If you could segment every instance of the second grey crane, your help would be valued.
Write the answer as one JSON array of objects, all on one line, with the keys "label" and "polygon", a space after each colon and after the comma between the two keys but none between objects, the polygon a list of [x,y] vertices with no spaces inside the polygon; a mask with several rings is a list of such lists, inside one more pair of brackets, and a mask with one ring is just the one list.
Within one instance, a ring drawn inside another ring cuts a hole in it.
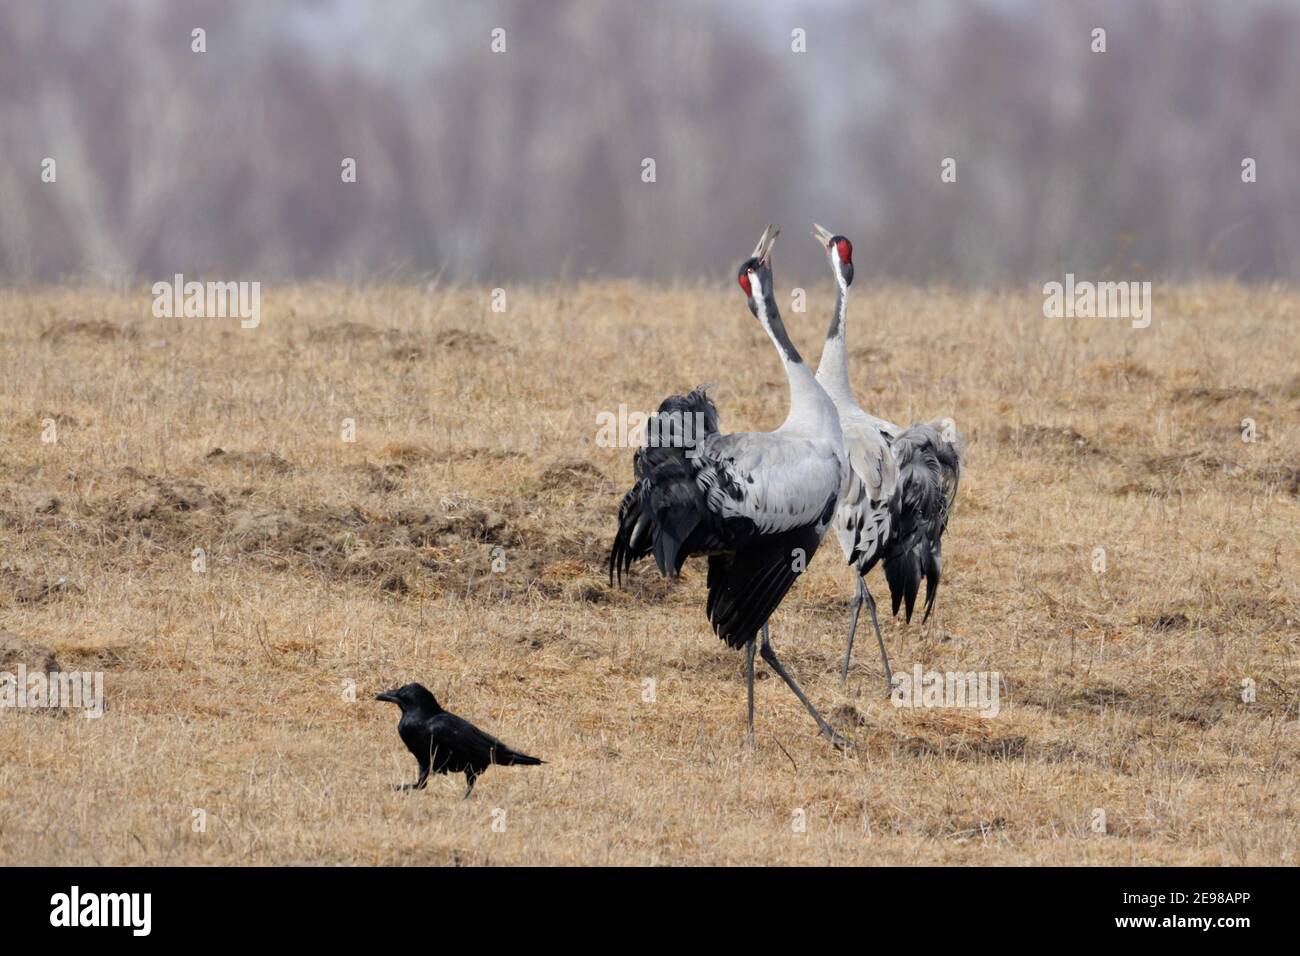
[{"label": "second grey crane", "polygon": [[879,642],[887,692],[892,688],[892,675],[877,615],[876,603],[864,579],[876,564],[883,561],[895,616],[901,604],[910,623],[922,575],[927,580],[923,621],[928,620],[937,594],[941,568],[941,540],[957,490],[962,468],[960,443],[950,419],[910,425],[906,430],[864,411],[857,402],[849,379],[845,330],[848,290],[853,280],[852,243],[814,223],[813,235],[825,249],[837,283],[837,299],[816,376],[837,407],[852,475],[837,506],[834,525],[839,543],[858,576],[841,676],[842,683],[846,681],[860,609],[866,603]]}]

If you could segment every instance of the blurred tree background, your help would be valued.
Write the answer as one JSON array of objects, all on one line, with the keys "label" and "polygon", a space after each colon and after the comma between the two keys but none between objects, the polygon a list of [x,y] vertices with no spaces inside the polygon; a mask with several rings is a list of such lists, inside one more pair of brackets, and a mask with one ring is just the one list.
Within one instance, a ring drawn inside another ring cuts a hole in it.
[{"label": "blurred tree background", "polygon": [[[453,0],[0,0],[0,280],[21,282],[83,277],[396,278],[434,273],[483,280],[567,278],[609,274],[659,280],[730,274],[769,219],[801,234],[813,219],[854,238],[859,275],[972,283],[1039,281],[1070,271],[1091,276],[1214,275],[1260,280],[1300,278],[1300,2],[1277,0],[918,0],[911,2],[696,2],[692,0]],[[815,244],[786,239],[785,274],[821,275]],[[356,158],[357,183],[341,182],[342,158]],[[956,183],[939,181],[943,158],[956,159]],[[57,183],[40,181],[44,157],[56,159]],[[1243,158],[1258,162],[1258,182],[1242,183]],[[206,30],[206,53],[191,52],[191,30]],[[491,30],[505,29],[506,53],[491,51]],[[1106,29],[1106,53],[1091,52],[1095,27]],[[656,182],[642,182],[642,159],[655,159]],[[791,51],[794,29],[806,31],[806,53]]]}]

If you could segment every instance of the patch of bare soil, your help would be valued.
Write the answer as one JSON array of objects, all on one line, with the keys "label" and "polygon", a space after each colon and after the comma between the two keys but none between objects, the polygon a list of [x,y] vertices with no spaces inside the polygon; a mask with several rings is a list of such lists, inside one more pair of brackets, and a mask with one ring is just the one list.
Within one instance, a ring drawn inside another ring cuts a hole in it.
[{"label": "patch of bare soil", "polygon": [[412,443],[392,443],[386,447],[385,454],[401,465],[416,465],[424,463],[438,464],[450,461],[506,461],[524,457],[524,452],[494,448],[461,446],[441,448],[436,448],[429,445]]},{"label": "patch of bare soil", "polygon": [[407,471],[406,466],[400,462],[386,463],[381,464],[370,462],[366,462],[358,468],[365,475],[370,490],[380,494],[387,494],[400,490]]},{"label": "patch of bare soil", "polygon": [[435,509],[402,509],[392,517],[396,523],[409,529],[414,539],[423,542],[437,541],[441,536],[448,535],[472,541],[509,546],[514,544],[516,539],[503,514],[469,499],[452,497],[443,499]]},{"label": "patch of bare soil", "polygon": [[901,744],[899,751],[910,756],[934,755],[964,761],[978,762],[992,760],[1019,759],[1027,756],[1029,741],[1024,735],[933,741],[924,737],[912,736]]},{"label": "patch of bare soil", "polygon": [[229,450],[214,446],[204,457],[203,461],[207,464],[246,468],[255,473],[260,470],[268,470],[278,474],[285,474],[294,470],[294,466],[275,452]]},{"label": "patch of bare soil", "polygon": [[849,703],[841,703],[831,709],[827,716],[828,722],[835,728],[843,732],[866,725],[866,719],[856,707]]},{"label": "patch of bare soil", "polygon": [[1156,486],[1143,482],[1130,480],[1117,485],[1112,489],[1112,493],[1119,496],[1137,495],[1143,497],[1154,497],[1158,498],[1167,497],[1171,490],[1167,487]]},{"label": "patch of bare soil", "polygon": [[[235,510],[230,516],[224,544],[239,553],[268,561],[279,569],[304,564],[328,576],[371,582],[393,593],[407,593],[418,579],[424,579],[432,590],[472,590],[495,581],[514,591],[536,575],[536,567],[508,551],[517,539],[503,514],[464,499],[446,499],[434,507],[406,507],[390,513],[372,513],[359,507],[315,507],[293,510],[261,507]],[[493,574],[494,559],[506,569],[500,574]]]},{"label": "patch of bare soil", "polygon": [[579,459],[571,459],[553,463],[544,468],[536,480],[536,488],[539,492],[554,493],[580,492],[596,495],[613,493],[613,487],[598,467],[587,461]]},{"label": "patch of bare soil", "polygon": [[[192,547],[203,547],[210,560],[249,558],[281,571],[302,566],[327,576],[370,583],[395,593],[405,593],[420,579],[435,591],[489,588],[512,594],[536,587],[548,594],[587,601],[605,600],[605,591],[590,561],[565,565],[559,558],[572,556],[572,534],[552,539],[538,528],[530,528],[514,502],[504,512],[465,497],[446,497],[430,505],[371,511],[357,504],[285,506],[230,497],[193,479],[155,475],[125,467],[114,474],[126,483],[116,491],[69,505],[56,495],[28,493],[16,507],[0,509],[3,524],[26,528],[36,522],[58,534],[71,529],[109,543],[146,538],[156,546],[188,554]],[[14,566],[0,566],[0,604],[45,602],[81,591],[72,581],[29,575]],[[393,464],[366,468],[377,487],[393,487],[406,468]],[[280,470],[279,458],[257,456],[255,466]],[[232,454],[224,452],[214,460],[225,462]]]},{"label": "patch of bare soil", "polygon": [[21,665],[31,672],[55,672],[61,669],[52,648],[26,639],[15,633],[8,631],[0,631],[0,671],[12,673]]},{"label": "patch of bare soil", "polygon": [[[1205,479],[1219,477],[1232,479],[1238,486],[1257,484],[1265,489],[1273,488],[1293,495],[1300,491],[1300,467],[1286,463],[1274,463],[1251,469],[1241,463],[1203,451],[1194,450],[1167,454],[1138,456],[1130,460],[1131,466],[1156,480],[1155,484],[1136,478],[1119,484],[1112,491],[1118,495],[1136,494],[1164,497],[1187,488],[1202,487]],[[1221,482],[1218,487],[1226,487]]]},{"label": "patch of bare soil", "polygon": [[1252,388],[1236,386],[1220,387],[1193,386],[1174,389],[1170,394],[1172,401],[1180,403],[1193,403],[1218,404],[1232,399],[1241,398],[1257,401],[1262,398],[1259,392]]},{"label": "patch of bare soil", "polygon": [[1139,615],[1137,621],[1140,626],[1150,630],[1163,632],[1186,629],[1192,625],[1192,621],[1185,612],[1177,611],[1163,611],[1153,614]]},{"label": "patch of bare soil", "polygon": [[135,339],[139,332],[131,325],[119,325],[105,320],[93,319],[69,318],[55,323],[41,332],[39,340],[53,343],[57,343],[69,339],[81,339],[93,341],[110,341],[122,339]]},{"label": "patch of bare soil", "polygon": [[860,347],[855,349],[851,350],[851,357],[859,362],[871,364],[883,364],[888,363],[891,357],[891,353],[885,349],[877,347]]},{"label": "patch of bare soil", "polygon": [[[1059,680],[1019,691],[1015,695],[1016,702],[1063,715],[1080,712],[1099,714],[1108,711],[1118,711],[1137,717],[1210,727],[1222,720],[1232,708],[1243,705],[1233,695],[1232,685],[1206,687],[1193,693],[1171,698],[1164,689],[1159,687],[1125,688],[1106,682],[1086,679],[1082,682]],[[1275,709],[1251,705],[1259,716]]]},{"label": "patch of bare soil", "polygon": [[34,515],[57,515],[63,507],[63,500],[56,493],[41,491],[33,491],[24,495],[25,510]]},{"label": "patch of bare soil", "polygon": [[141,472],[129,467],[121,470],[118,475],[127,482],[125,491],[88,500],[84,505],[85,514],[71,512],[60,516],[71,527],[80,526],[85,517],[98,518],[100,539],[110,542],[119,541],[138,536],[149,539],[160,545],[187,549],[197,544],[200,537],[208,537],[227,509],[227,499],[220,493],[190,479],[165,477]]},{"label": "patch of bare soil", "polygon": [[128,498],[127,504],[131,518],[138,521],[156,517],[167,512],[184,512],[225,509],[226,501],[224,496],[196,481],[182,478],[169,478],[137,472],[133,469],[128,468],[123,471],[124,476],[134,478],[144,485],[146,489]]},{"label": "patch of bare soil", "polygon": [[1136,463],[1149,474],[1164,480],[1166,487],[1162,489],[1152,489],[1136,481],[1132,481],[1116,489],[1116,493],[1127,493],[1133,491],[1163,495],[1184,479],[1223,476],[1243,484],[1258,484],[1264,490],[1274,490],[1293,495],[1300,494],[1300,466],[1292,462],[1275,462],[1251,468],[1239,462],[1201,451],[1186,452],[1140,457]]},{"label": "patch of bare soil", "polygon": [[[54,650],[46,645],[27,640],[14,632],[0,631],[0,687],[10,686],[6,693],[17,692],[21,668],[29,675],[36,673],[53,674],[62,670]],[[43,715],[47,717],[61,717],[69,715],[68,709],[61,707],[29,707],[15,708],[18,713],[29,715]],[[0,711],[0,720],[4,720],[9,707]]]},{"label": "patch of bare soil", "polygon": [[308,333],[307,340],[314,343],[331,344],[369,342],[381,340],[394,341],[402,338],[405,334],[398,329],[384,328],[348,320],[334,323],[323,327],[313,329]]},{"label": "patch of bare soil", "polygon": [[1143,382],[1153,380],[1154,374],[1150,368],[1131,359],[1123,359],[1116,361],[1099,361],[1085,369],[1085,376],[1099,381],[1124,383]]},{"label": "patch of bare soil", "polygon": [[426,357],[426,350],[418,345],[411,343],[403,343],[388,350],[387,357],[393,360],[410,363],[420,361]]},{"label": "patch of bare soil", "polygon": [[499,341],[489,333],[457,328],[441,329],[433,335],[432,344],[438,348],[466,352],[499,351],[502,347]]},{"label": "patch of bare soil", "polygon": [[0,608],[9,604],[26,605],[41,604],[84,592],[81,588],[64,576],[53,578],[40,575],[26,574],[11,565],[0,566]]},{"label": "patch of bare soil", "polygon": [[997,432],[997,439],[1000,444],[1018,447],[1038,447],[1070,452],[1075,454],[1096,453],[1095,449],[1087,438],[1069,425],[1050,426],[1037,424],[1023,424],[1018,426],[1002,425]]},{"label": "patch of bare soil", "polygon": [[1300,465],[1282,462],[1259,467],[1253,473],[1255,479],[1262,485],[1269,488],[1273,488],[1294,496],[1300,495]]}]

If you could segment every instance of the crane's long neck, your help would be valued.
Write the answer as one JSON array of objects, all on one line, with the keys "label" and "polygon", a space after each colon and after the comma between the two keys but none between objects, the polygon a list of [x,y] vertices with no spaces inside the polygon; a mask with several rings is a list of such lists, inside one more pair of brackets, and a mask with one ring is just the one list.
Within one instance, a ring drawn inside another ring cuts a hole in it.
[{"label": "crane's long neck", "polygon": [[848,289],[843,277],[837,275],[837,295],[835,305],[816,376],[817,381],[823,386],[838,407],[857,406],[848,374],[846,338],[846,320]]},{"label": "crane's long neck", "polygon": [[806,365],[787,333],[773,298],[769,296],[756,301],[758,318],[776,347],[786,373],[789,387],[790,409],[785,423],[781,426],[783,430],[795,430],[812,435],[821,433],[842,446],[838,414],[829,396]]}]

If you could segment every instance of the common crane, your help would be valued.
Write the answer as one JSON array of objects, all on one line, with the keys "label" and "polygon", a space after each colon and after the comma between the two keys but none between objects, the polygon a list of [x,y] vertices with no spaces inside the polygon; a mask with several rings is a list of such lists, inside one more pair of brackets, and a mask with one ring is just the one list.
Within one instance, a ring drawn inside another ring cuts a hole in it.
[{"label": "common crane", "polygon": [[[664,400],[647,431],[659,439],[636,452],[633,466],[635,482],[620,505],[618,529],[609,558],[611,578],[621,577],[633,561],[652,553],[662,574],[676,577],[688,556],[708,556],[706,613],[715,633],[734,649],[745,648],[747,662],[748,742],[754,742],[754,661],[758,634],[762,633],[761,655],[807,709],[821,732],[839,749],[851,744],[830,727],[777,657],[770,639],[768,620],[812,558],[829,526],[849,473],[837,410],[788,337],[775,302],[770,253],[778,231],[769,226],[736,277],[752,312],[772,340],[788,379],[789,413],[784,423],[773,432],[719,433],[716,408],[703,388]],[[684,414],[705,426],[689,436],[677,426]]]},{"label": "common crane", "polygon": [[861,409],[854,396],[847,368],[846,323],[848,289],[853,280],[852,243],[814,223],[813,234],[825,250],[837,283],[837,297],[816,377],[837,408],[852,475],[837,506],[833,521],[838,541],[858,576],[841,676],[842,684],[846,682],[860,609],[866,603],[879,642],[888,693],[892,686],[892,674],[878,620],[876,603],[865,582],[867,572],[883,560],[894,615],[902,603],[909,623],[922,576],[927,580],[923,624],[931,613],[939,585],[941,565],[941,540],[957,490],[962,467],[960,443],[950,420],[913,424],[904,430]]}]

